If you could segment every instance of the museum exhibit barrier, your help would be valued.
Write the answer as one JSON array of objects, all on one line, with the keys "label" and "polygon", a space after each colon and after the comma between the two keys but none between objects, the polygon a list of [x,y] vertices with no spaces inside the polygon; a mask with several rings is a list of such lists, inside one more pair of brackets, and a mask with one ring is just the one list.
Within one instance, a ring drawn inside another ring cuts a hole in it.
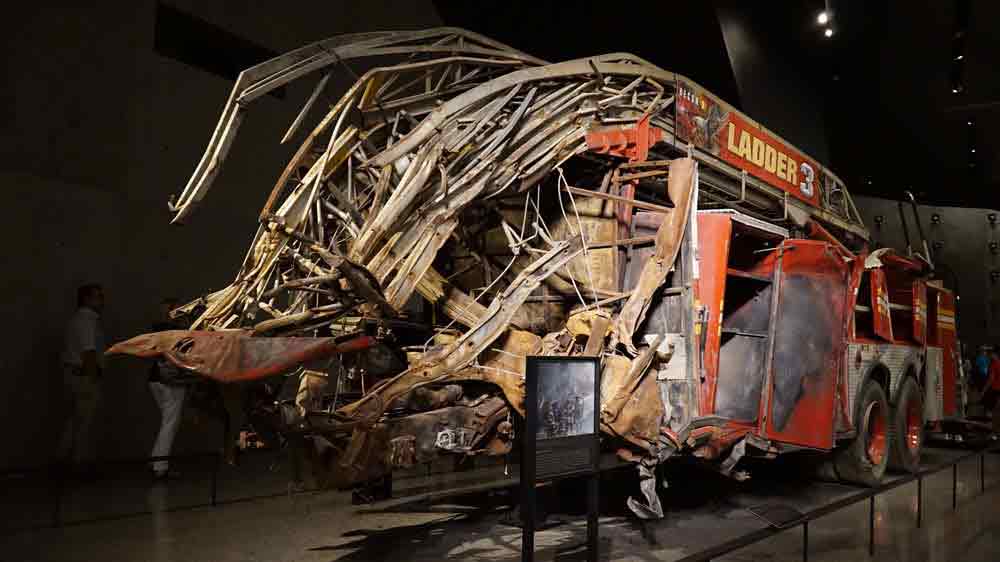
[{"label": "museum exhibit barrier", "polygon": [[[924,479],[951,469],[951,510],[957,510],[959,491],[958,486],[959,466],[974,459],[978,465],[979,494],[986,491],[986,455],[1000,453],[1000,442],[985,447],[956,454],[944,462],[929,464],[913,474],[894,475],[883,485],[871,488],[844,487],[850,489],[848,495],[822,503],[817,507],[799,512],[777,513],[757,513],[765,522],[769,516],[776,519],[766,527],[724,540],[676,559],[681,562],[708,561],[759,542],[798,526],[802,527],[802,560],[809,560],[810,522],[861,502],[868,501],[868,552],[873,556],[875,551],[875,497],[910,483],[916,483],[916,503],[915,523],[918,529],[924,524]],[[37,523],[11,528],[0,528],[0,536],[37,529],[70,526],[207,507],[221,507],[229,504],[288,495],[288,490],[268,493],[246,494],[224,498],[220,493],[222,489],[220,471],[223,463],[222,456],[214,452],[151,458],[119,459],[102,462],[99,466],[105,468],[115,466],[141,466],[156,460],[169,460],[173,462],[208,461],[207,470],[184,474],[184,484],[200,486],[202,500],[174,507],[115,513],[94,517],[70,518],[65,515],[66,498],[74,490],[55,477],[49,481],[48,496],[36,502],[46,511]],[[397,509],[406,505],[427,504],[453,497],[454,493],[442,492],[418,495],[378,503],[384,510],[390,503]],[[34,477],[51,475],[52,467],[38,467],[29,470]],[[0,484],[0,492],[8,499],[10,478],[5,478]],[[4,471],[0,476],[29,473],[22,469]],[[503,487],[517,487],[520,478],[512,477]],[[497,490],[498,485],[481,486],[479,491]],[[236,473],[252,481],[257,473]],[[464,493],[476,493],[473,489],[466,488]],[[363,514],[373,510],[362,509],[357,512]],[[147,488],[155,487],[147,481]],[[648,521],[645,525],[657,525]]]},{"label": "museum exhibit barrier", "polygon": [[[233,483],[241,481],[226,494],[220,475],[224,462],[221,452],[212,451],[163,456],[111,459],[98,462],[93,466],[102,476],[92,481],[77,479],[66,473],[65,468],[55,465],[15,468],[0,471],[0,495],[6,498],[5,525],[0,526],[0,535],[29,530],[67,526],[227,504],[286,495],[292,492],[286,479],[276,476],[272,482],[261,482],[261,471],[249,466],[234,473]],[[180,479],[162,483],[154,481],[149,474],[148,464],[165,459],[174,466],[181,465],[183,472]],[[273,468],[282,456],[267,457],[254,452],[243,457],[250,464],[259,464],[268,461]],[[314,492],[313,487],[294,492]],[[18,493],[22,496],[21,501],[14,497]],[[72,513],[71,507],[76,507],[76,514]]]},{"label": "museum exhibit barrier", "polygon": [[679,559],[675,562],[705,562],[759,542],[791,528],[802,526],[802,561],[807,562],[809,558],[809,522],[868,499],[869,505],[868,532],[868,552],[870,556],[875,556],[875,498],[884,493],[916,481],[916,527],[920,528],[923,523],[923,479],[951,468],[952,476],[952,495],[951,510],[956,510],[958,506],[958,466],[969,459],[978,459],[979,487],[980,494],[985,493],[985,458],[987,454],[1000,452],[1000,443],[994,443],[988,446],[974,450],[943,462],[924,467],[913,473],[899,476],[879,486],[861,489],[848,496],[802,513],[796,513],[794,517],[783,518],[781,513],[773,520],[768,520],[767,514],[756,513],[769,523],[768,527],[725,541]]},{"label": "museum exhibit barrier", "polygon": [[[159,511],[170,511],[218,505],[219,468],[222,462],[221,454],[217,451],[148,457],[123,458],[98,461],[90,466],[101,476],[92,478],[76,477],[63,465],[46,465],[27,468],[14,468],[0,472],[0,489],[5,497],[10,498],[15,486],[30,495],[34,507],[44,506],[45,517],[23,517],[30,523],[20,526],[0,527],[0,533],[6,533],[95,522],[149,514]],[[96,504],[101,501],[105,510],[114,503],[114,496],[121,493],[122,475],[134,467],[143,467],[144,482],[147,488],[157,484],[149,478],[147,466],[154,461],[167,461],[189,465],[194,461],[207,461],[208,465],[199,479],[196,472],[185,476],[185,485],[197,484],[204,486],[204,499],[171,508],[159,509],[153,508],[106,513],[94,516],[76,517],[67,517],[66,510],[71,494],[90,491],[90,495],[105,493],[109,496],[96,496],[94,504],[83,511],[101,511]],[[23,513],[32,510],[21,508]]]}]

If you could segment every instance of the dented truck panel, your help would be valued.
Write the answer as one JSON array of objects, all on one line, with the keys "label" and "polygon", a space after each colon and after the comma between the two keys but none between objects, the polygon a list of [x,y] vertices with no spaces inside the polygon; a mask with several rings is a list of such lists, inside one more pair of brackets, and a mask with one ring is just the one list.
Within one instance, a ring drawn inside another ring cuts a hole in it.
[{"label": "dented truck panel", "polygon": [[[264,201],[256,235],[231,283],[173,311],[190,329],[138,336],[108,351],[167,360],[195,375],[225,383],[285,375],[300,392],[278,430],[304,435],[314,471],[328,486],[351,487],[443,458],[500,457],[507,463],[524,409],[524,360],[530,355],[602,357],[601,446],[637,468],[642,496],[627,503],[640,518],[663,514],[656,495],[656,465],[683,453],[731,477],[744,455],[774,456],[786,446],[831,449],[849,430],[855,379],[877,357],[846,339],[870,239],[842,181],[791,145],[688,79],[624,52],[550,63],[464,29],[436,29],[334,36],[244,70],[187,185],[171,202],[175,223],[194,219],[254,101],[275,88],[323,72],[310,99],[315,100],[345,63],[374,62],[308,130],[309,101],[280,142],[302,141],[275,184],[255,193]],[[879,250],[870,268],[873,303],[886,305],[876,334],[894,346],[890,301],[880,276],[885,263],[919,278],[920,264]],[[938,323],[955,314],[943,291],[912,292],[915,311],[923,300],[941,300]]]},{"label": "dented truck panel", "polygon": [[836,393],[846,332],[845,313],[849,272],[841,253],[832,245],[816,241],[788,240],[779,247],[780,260],[776,283],[775,315],[772,324],[767,396],[762,402],[762,431],[768,438],[812,448],[828,449],[833,446],[834,431],[833,424]]}]

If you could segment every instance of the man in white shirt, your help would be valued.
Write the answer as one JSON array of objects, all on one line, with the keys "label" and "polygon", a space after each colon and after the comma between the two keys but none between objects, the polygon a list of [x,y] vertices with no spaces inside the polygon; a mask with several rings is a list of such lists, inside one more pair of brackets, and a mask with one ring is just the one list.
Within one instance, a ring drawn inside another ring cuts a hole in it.
[{"label": "man in white shirt", "polygon": [[70,320],[66,331],[64,352],[62,357],[64,381],[72,401],[71,409],[61,441],[59,452],[60,460],[73,464],[79,469],[95,459],[94,443],[91,432],[101,393],[100,382],[104,359],[105,343],[100,317],[104,307],[104,295],[102,287],[93,283],[78,288],[77,295],[78,309]]}]

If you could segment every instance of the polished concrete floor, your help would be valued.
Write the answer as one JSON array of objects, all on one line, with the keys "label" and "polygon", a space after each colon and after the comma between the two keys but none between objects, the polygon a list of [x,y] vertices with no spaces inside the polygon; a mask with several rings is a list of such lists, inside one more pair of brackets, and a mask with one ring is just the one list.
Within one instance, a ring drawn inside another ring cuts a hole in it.
[{"label": "polished concrete floor", "polygon": [[[153,485],[142,475],[123,472],[67,493],[61,513],[62,528],[49,528],[54,513],[43,492],[28,481],[3,481],[1,514],[0,561],[237,561],[520,560],[520,530],[504,523],[500,508],[468,505],[441,505],[384,510],[351,506],[347,493],[284,493],[284,473],[264,456],[236,470],[226,469],[219,478],[220,506],[183,508],[207,501],[208,481],[204,466],[190,465],[181,481]],[[641,526],[614,505],[605,509],[601,522],[602,560],[669,561],[696,554],[700,549],[767,526],[744,508],[762,501],[811,509],[826,500],[857,493],[856,489],[827,484],[784,484],[795,475],[763,475],[755,488],[724,486],[716,479],[682,471],[666,494],[669,512],[665,520]],[[1000,455],[986,456],[986,493],[980,493],[978,462],[972,459],[959,465],[958,508],[952,512],[952,475],[950,469],[925,478],[923,487],[923,526],[916,529],[916,483],[907,483],[876,498],[875,533],[876,560],[909,561],[1000,561]],[[868,561],[869,505],[866,500],[811,522],[809,561]],[[564,522],[536,536],[536,560],[584,560],[575,548],[585,537],[585,524],[579,515],[560,515]],[[795,527],[713,560],[740,561],[802,560],[802,529]],[[558,490],[571,505],[579,500],[570,483]],[[620,504],[610,489],[605,504]],[[148,509],[152,514],[133,514]]]}]

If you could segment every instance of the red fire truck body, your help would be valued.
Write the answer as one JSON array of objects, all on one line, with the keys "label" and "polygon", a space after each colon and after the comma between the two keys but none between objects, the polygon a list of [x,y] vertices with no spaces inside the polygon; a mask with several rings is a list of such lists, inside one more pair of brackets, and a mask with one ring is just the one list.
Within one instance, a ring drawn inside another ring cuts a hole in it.
[{"label": "red fire truck body", "polygon": [[[777,136],[692,82],[679,81],[679,99],[675,130],[701,165],[698,186],[703,201],[717,182],[705,178],[720,173],[743,182],[739,199],[711,197],[718,205],[698,211],[695,227],[697,274],[692,276],[701,322],[695,330],[701,341],[696,363],[698,414],[726,419],[727,436],[708,439],[703,456],[710,458],[744,436],[753,447],[775,453],[797,449],[833,450],[832,475],[848,481],[875,483],[890,464],[913,471],[919,462],[924,427],[962,416],[959,400],[960,360],[955,318],[955,295],[935,279],[928,252],[903,255],[886,248],[874,249],[847,191],[836,176]],[[759,191],[781,201],[782,211],[765,217],[747,207],[747,178],[757,180]]]},{"label": "red fire truck body", "polygon": [[858,459],[882,467],[890,455],[903,468],[914,468],[919,459],[923,426],[957,414],[958,360],[953,293],[929,279],[925,262],[896,255],[890,250],[853,253],[834,240],[791,239],[782,228],[732,212],[701,211],[698,216],[699,265],[698,298],[706,313],[700,398],[700,412],[730,419],[730,425],[778,451],[802,448],[828,450],[847,440],[859,441],[864,456]]}]

